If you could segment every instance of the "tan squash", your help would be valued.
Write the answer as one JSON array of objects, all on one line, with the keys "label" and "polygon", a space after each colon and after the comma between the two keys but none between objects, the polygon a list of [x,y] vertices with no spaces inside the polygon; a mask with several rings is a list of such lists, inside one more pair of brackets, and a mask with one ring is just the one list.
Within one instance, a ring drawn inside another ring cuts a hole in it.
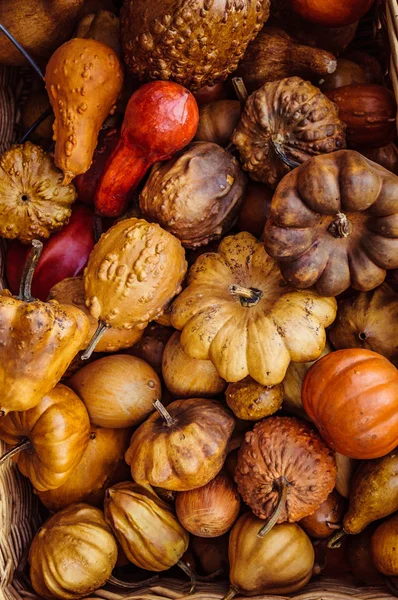
[{"label": "tan squash", "polygon": [[165,347],[168,341],[175,330],[170,326],[165,326],[156,322],[153,322],[148,325],[144,331],[142,336],[139,341],[134,344],[127,352],[132,355],[142,359],[146,362],[156,371],[158,375],[162,375],[162,359]]},{"label": "tan squash", "polygon": [[90,167],[97,142],[98,134],[104,120],[114,108],[123,84],[123,68],[116,53],[108,46],[98,41],[91,39],[74,38],[58,48],[51,57],[47,65],[45,75],[46,86],[56,119],[54,124],[55,154],[55,164],[64,172],[64,183],[68,183],[77,175],[86,172]]},{"label": "tan squash", "polygon": [[201,255],[189,271],[187,287],[173,303],[171,320],[174,327],[182,331],[180,340],[183,351],[193,358],[212,361],[221,377],[229,382],[238,382],[249,375],[264,386],[276,385],[283,380],[290,361],[303,362],[317,359],[323,351],[326,341],[325,327],[333,322],[336,312],[336,302],[334,298],[324,298],[312,291],[300,292],[283,283],[283,278],[274,260],[266,254],[263,245],[250,234],[244,232],[224,238],[217,252]]},{"label": "tan squash", "polygon": [[162,362],[162,372],[163,378],[168,389],[176,398],[203,397],[214,397],[222,393],[225,389],[227,384],[218,374],[213,364],[210,360],[201,360],[190,358],[183,350],[180,343],[181,332],[175,332],[171,337],[167,343],[164,350]]},{"label": "tan squash", "polygon": [[227,404],[234,413],[238,419],[253,421],[257,421],[273,414],[281,407],[283,399],[283,385],[279,384],[272,386],[264,386],[254,381],[250,376],[239,382],[229,384],[225,394]]}]

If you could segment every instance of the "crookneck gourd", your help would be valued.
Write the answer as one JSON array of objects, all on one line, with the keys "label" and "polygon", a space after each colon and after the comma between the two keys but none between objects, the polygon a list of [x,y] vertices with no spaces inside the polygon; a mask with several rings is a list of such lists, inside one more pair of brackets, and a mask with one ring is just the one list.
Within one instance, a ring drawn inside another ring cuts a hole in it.
[{"label": "crookneck gourd", "polygon": [[123,83],[123,69],[120,61],[114,50],[105,44],[93,39],[74,38],[59,47],[51,57],[47,65],[45,75],[46,88],[56,118],[53,126],[55,145],[54,161],[64,174],[64,182],[69,183],[74,177],[87,171],[91,165],[100,129],[105,119],[116,106],[116,101],[121,91]]},{"label": "crookneck gourd", "polygon": [[230,140],[238,149],[244,169],[248,171],[251,178],[275,187],[287,172],[315,155],[329,153],[346,147],[344,123],[339,119],[337,106],[310,83],[296,77],[292,77],[268,83],[253,93],[248,99],[240,121]]},{"label": "crookneck gourd", "polygon": [[217,401],[197,398],[172,402],[166,409],[159,402],[155,402],[157,413],[151,415],[133,434],[126,456],[126,461],[130,466],[133,479],[139,483],[146,483],[169,490],[182,491],[194,489],[205,485],[219,473],[227,456],[227,445],[234,429],[235,419],[221,403]]},{"label": "crookneck gourd", "polygon": [[144,217],[151,221],[157,222],[180,240],[184,247],[190,248],[205,245],[214,239],[218,238],[230,229],[237,218],[240,206],[243,200],[246,186],[246,177],[237,160],[220,146],[209,142],[197,142],[190,145],[186,150],[164,163],[156,163],[140,196],[140,208]]},{"label": "crookneck gourd", "polygon": [[276,385],[282,381],[291,360],[298,362],[314,360],[319,357],[326,343],[325,328],[333,322],[336,314],[336,301],[331,298],[324,298],[312,291],[297,291],[283,282],[283,278],[276,263],[265,251],[263,245],[250,234],[244,232],[223,239],[217,253],[208,253],[200,256],[189,271],[187,287],[173,303],[171,320],[174,327],[182,331],[180,342],[184,351],[193,358],[211,360],[222,378],[229,382],[240,381],[249,375],[263,385]]},{"label": "crookneck gourd", "polygon": [[123,482],[109,488],[106,493],[104,508],[106,521],[113,531],[129,561],[143,569],[157,572],[166,570],[177,564],[187,549],[189,541],[189,535],[180,524],[171,507],[159,497],[149,485],[144,486],[131,482]]},{"label": "crookneck gourd", "polygon": [[0,159],[0,236],[11,239],[17,238],[26,244],[36,238],[48,238],[51,233],[60,229],[67,224],[71,215],[71,206],[77,196],[73,185],[64,185],[62,172],[55,167],[53,158],[39,147],[29,142],[13,147],[2,155]]},{"label": "crookneck gourd", "polygon": [[84,275],[86,305],[94,318],[99,319],[100,331],[104,332],[107,326],[130,329],[136,327],[144,329],[148,322],[160,316],[173,297],[181,291],[181,284],[187,268],[184,250],[179,240],[156,224],[152,224],[142,219],[130,218],[117,223],[102,236],[91,254]]},{"label": "crookneck gourd", "polygon": [[118,550],[116,541],[104,519],[102,511],[83,503],[78,503],[70,506],[55,514],[44,523],[38,531],[33,539],[29,554],[30,578],[34,589],[40,598],[51,600],[55,598],[62,600],[75,600],[84,597],[104,585],[110,576],[117,560]]},{"label": "crookneck gourd", "polygon": [[202,0],[193,3],[189,0],[166,0],[161,3],[142,0],[126,0],[121,11],[121,35],[125,61],[129,69],[142,80],[154,79],[173,80],[193,90],[225,80],[229,74],[235,70],[249,43],[257,34],[269,16],[270,0],[222,0],[218,2]]},{"label": "crookneck gourd", "polygon": [[29,478],[35,488],[39,491],[54,489],[62,485],[71,475],[81,460],[89,442],[90,430],[89,416],[83,403],[77,395],[68,387],[59,383],[54,389],[45,394],[38,405],[28,410],[10,413],[6,416],[0,418],[0,438],[10,445],[18,445],[3,457],[2,461],[14,454],[20,472]]},{"label": "crookneck gourd", "polygon": [[368,291],[381,284],[386,276],[386,269],[398,268],[398,177],[355,151],[344,150],[328,155],[314,157],[285,177],[278,187],[273,198],[270,215],[264,230],[264,241],[267,251],[278,260],[283,276],[290,284],[300,288],[315,286],[319,293],[329,296],[337,296],[350,286],[361,291]]},{"label": "crookneck gourd", "polygon": [[86,340],[89,328],[88,317],[77,307],[60,304],[56,301],[44,302],[31,298],[31,283],[35,266],[40,256],[42,244],[35,240],[25,268],[18,297],[13,297],[7,289],[0,292],[0,352],[1,356],[0,367],[0,415],[5,415],[10,411],[20,411],[32,408],[58,383],[71,362]]},{"label": "crookneck gourd", "polygon": [[240,449],[235,477],[239,492],[244,500],[258,517],[269,520],[266,524],[270,529],[273,523],[296,522],[312,513],[324,502],[335,486],[336,478],[336,465],[334,454],[316,432],[306,423],[292,417],[271,417],[258,422],[252,431],[246,433],[245,440]]}]

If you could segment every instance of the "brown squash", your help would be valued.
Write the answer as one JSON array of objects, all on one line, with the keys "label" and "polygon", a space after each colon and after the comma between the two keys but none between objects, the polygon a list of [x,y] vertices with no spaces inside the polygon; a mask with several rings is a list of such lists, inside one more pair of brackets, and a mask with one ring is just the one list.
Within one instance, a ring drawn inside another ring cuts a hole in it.
[{"label": "brown squash", "polygon": [[352,61],[338,57],[337,62],[337,66],[334,72],[321,78],[319,81],[319,87],[323,93],[325,92],[353,84],[361,84],[366,83],[366,73],[359,65]]},{"label": "brown squash", "polygon": [[216,3],[210,3],[205,0],[200,0],[193,5],[189,0],[176,3],[170,0],[160,4],[156,1],[149,3],[145,0],[126,0],[121,11],[121,35],[125,61],[128,68],[142,80],[154,79],[173,80],[194,91],[206,86],[225,80],[229,74],[235,70],[249,43],[257,34],[269,16],[270,0],[262,0],[261,4],[254,0],[222,0]]},{"label": "brown squash", "polygon": [[[98,326],[98,320],[91,316],[90,312],[85,305],[84,287],[83,276],[78,276],[64,279],[52,287],[47,300],[55,300],[63,304],[70,304],[76,306],[86,314],[90,323],[90,327],[86,338],[85,345],[87,345],[93,336]],[[143,329],[135,328],[128,329],[108,327],[94,349],[95,352],[116,352],[122,349],[130,347],[140,339],[143,334]]]},{"label": "brown squash", "polygon": [[132,429],[116,429],[104,428],[91,425],[89,442],[80,461],[68,478],[61,486],[54,489],[38,492],[39,499],[49,510],[56,512],[76,502],[82,502],[96,506],[101,507],[105,496],[105,492],[108,487],[126,479],[129,473],[128,468],[124,461],[124,454],[128,447]]},{"label": "brown squash", "polygon": [[[140,340],[127,350],[127,353],[133,356],[140,358],[150,365],[154,369],[158,375],[162,375],[162,359],[165,347],[168,341],[175,330],[170,326],[166,326],[153,322],[148,325],[144,331]],[[164,314],[161,318],[165,316]]]},{"label": "brown squash", "polygon": [[55,598],[62,600],[76,600],[88,595],[105,584],[109,578],[116,563],[118,553],[116,541],[104,519],[103,513],[99,509],[80,503],[68,507],[57,513],[45,522],[35,535],[29,552],[30,578],[34,589],[41,599],[51,600]]},{"label": "brown squash", "polygon": [[314,513],[300,520],[299,524],[311,538],[320,539],[328,538],[337,530],[342,529],[342,522],[346,508],[346,504],[343,497],[334,489],[322,504],[318,507]]},{"label": "brown squash", "polygon": [[108,10],[98,10],[98,12],[87,14],[81,19],[74,33],[74,37],[79,38],[94,39],[108,46],[113,49],[117,56],[121,57],[120,38],[120,21],[116,15]]},{"label": "brown squash", "polygon": [[242,112],[241,103],[237,100],[226,99],[222,100],[217,100],[207,103],[200,107],[199,116],[199,125],[195,137],[195,141],[211,142],[223,146],[227,146],[233,132],[239,121]]},{"label": "brown squash", "polygon": [[398,175],[398,148],[394,142],[387,145],[377,148],[361,148],[361,154],[362,154],[374,162],[379,164],[396,175]]},{"label": "brown squash", "polygon": [[55,167],[51,155],[46,153],[39,147],[29,142],[14,146],[0,157],[0,236],[10,239],[16,238],[27,244],[36,238],[48,238],[51,233],[60,229],[67,224],[71,215],[71,207],[76,197],[76,191],[72,185],[66,184],[62,181],[62,173]]},{"label": "brown squash", "polygon": [[236,73],[242,78],[249,92],[255,91],[266,83],[293,76],[298,76],[304,79],[316,79],[327,76],[336,70],[336,58],[331,53],[319,48],[302,45],[282,29],[266,25],[249,45]]},{"label": "brown squash", "polygon": [[374,564],[371,553],[371,542],[373,534],[376,528],[376,525],[369,525],[362,533],[349,537],[347,542],[349,563],[350,569],[355,578],[367,585],[383,585],[383,577]]},{"label": "brown squash", "polygon": [[0,437],[7,443],[13,445],[19,444],[15,453],[18,467],[22,474],[29,478],[35,488],[39,491],[43,491],[59,487],[71,476],[81,460],[89,442],[90,432],[90,426],[88,414],[84,405],[77,395],[68,387],[59,383],[54,389],[44,395],[39,404],[33,408],[20,412],[13,412],[4,417],[0,417]]},{"label": "brown squash", "polygon": [[282,381],[291,360],[299,362],[313,360],[319,357],[326,343],[325,327],[335,319],[336,303],[334,299],[320,297],[312,291],[298,292],[283,283],[283,279],[276,264],[266,253],[263,246],[250,234],[244,232],[223,239],[217,252],[201,255],[189,271],[187,288],[173,302],[171,319],[174,327],[182,331],[180,342],[184,352],[193,358],[212,361],[221,377],[230,383],[240,381],[249,375],[256,381],[266,386],[275,385]]},{"label": "brown squash", "polygon": [[230,535],[229,544],[230,578],[230,590],[223,600],[230,600],[236,595],[255,596],[267,594],[285,595],[299,590],[309,581],[313,573],[314,559],[314,550],[308,535],[296,524],[285,523],[276,526],[263,538],[258,537],[257,533],[263,522],[249,512],[241,516],[234,526]]},{"label": "brown squash", "polygon": [[361,291],[371,290],[383,282],[387,269],[398,268],[398,232],[396,224],[398,212],[398,177],[354,151],[341,151],[328,155],[314,157],[284,178],[273,197],[270,216],[264,229],[264,241],[267,252],[277,259],[285,280],[296,287],[303,288],[314,286],[319,293],[328,296],[337,296],[350,286]]},{"label": "brown squash", "polygon": [[251,181],[247,184],[246,193],[241,206],[237,222],[235,228],[238,231],[243,231],[248,232],[257,238],[261,238],[265,224],[270,212],[270,207],[274,191],[269,186]]},{"label": "brown squash", "polygon": [[154,221],[179,239],[184,247],[192,248],[208,244],[212,240],[220,237],[230,229],[235,222],[245,192],[246,178],[237,160],[229,153],[216,144],[208,142],[195,142],[168,161],[155,164],[147,181],[140,195],[140,208],[144,217],[150,221]]},{"label": "brown squash", "polygon": [[[256,516],[267,520],[265,528],[271,528],[273,524],[287,522],[293,523],[313,513],[324,502],[335,487],[336,475],[336,465],[334,455],[317,433],[306,423],[291,417],[272,417],[255,424],[253,431],[246,433],[245,440],[239,451],[238,463],[235,473],[235,480],[242,498],[250,507]],[[263,527],[262,536],[266,533]]]},{"label": "brown squash", "polygon": [[371,350],[384,356],[398,367],[398,295],[391,287],[385,284],[369,292],[362,292],[358,296],[344,299],[339,302],[337,319],[329,331],[329,338],[336,349],[355,348],[361,348]]},{"label": "brown squash", "polygon": [[130,447],[126,453],[126,461],[130,466],[133,479],[139,483],[147,483],[170,490],[183,491],[194,489],[205,485],[215,477],[222,468],[227,452],[227,445],[235,425],[234,419],[221,403],[205,399],[177,400],[168,405],[167,410],[159,403],[155,404],[159,412],[152,415],[135,431],[131,439]]},{"label": "brown squash", "polygon": [[240,121],[231,138],[238,151],[244,168],[255,181],[259,181],[275,187],[286,173],[315,155],[328,153],[345,148],[345,125],[338,117],[338,108],[313,85],[297,77],[292,77],[268,83],[253,93],[248,99]]},{"label": "brown squash", "polygon": [[218,374],[214,366],[210,360],[200,360],[192,358],[185,354],[180,343],[181,332],[175,332],[168,341],[164,349],[162,364],[162,375],[167,388],[176,398],[203,397],[214,397],[222,393],[225,389],[227,384]]},{"label": "brown squash", "polygon": [[99,426],[120,429],[137,425],[144,421],[153,410],[153,402],[161,397],[161,386],[159,378],[153,369],[141,359],[128,355],[118,354],[104,357],[85,366],[72,376],[68,383],[73,390],[79,395],[86,407],[92,423]]},{"label": "brown squash", "polygon": [[257,421],[273,414],[281,408],[284,395],[283,384],[278,384],[274,386],[264,386],[254,381],[250,376],[241,381],[229,384],[225,394],[226,402],[237,418],[252,421]]},{"label": "brown squash", "polygon": [[144,486],[131,482],[124,482],[107,489],[104,506],[105,518],[115,535],[126,556],[130,562],[143,569],[158,572],[166,570],[178,563],[188,547],[189,535],[180,524],[170,506],[158,497],[152,488],[148,485]]},{"label": "brown squash", "polygon": [[211,575],[217,572],[225,573],[229,571],[228,550],[228,543],[229,535],[225,534],[216,538],[204,538],[196,536],[190,536],[190,547],[199,566],[204,575]]},{"label": "brown squash", "polygon": [[123,69],[116,53],[108,46],[93,39],[74,38],[61,46],[56,50],[47,64],[45,75],[46,86],[56,119],[54,125],[55,153],[55,164],[64,172],[64,183],[69,183],[76,175],[86,172],[91,164],[98,138],[98,134],[104,120],[114,108],[123,84]]},{"label": "brown squash", "polygon": [[327,92],[327,96],[338,106],[340,119],[347,125],[346,136],[348,147],[357,148],[364,146],[380,147],[388,144],[393,141],[396,136],[396,117],[397,107],[394,94],[384,86],[373,84],[358,84],[354,85],[348,85]]}]

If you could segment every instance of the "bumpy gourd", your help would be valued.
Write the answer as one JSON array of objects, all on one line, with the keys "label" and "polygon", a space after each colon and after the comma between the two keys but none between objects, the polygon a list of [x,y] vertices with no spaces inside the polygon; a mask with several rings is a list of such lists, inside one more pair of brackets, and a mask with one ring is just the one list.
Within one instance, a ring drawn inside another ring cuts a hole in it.
[{"label": "bumpy gourd", "polygon": [[117,54],[108,46],[93,39],[74,38],[61,46],[55,51],[47,65],[45,76],[46,86],[56,119],[54,124],[55,154],[55,164],[64,172],[64,183],[69,183],[76,175],[86,172],[90,167],[97,142],[98,134],[103,122],[112,110],[121,91],[123,82],[123,70]]}]

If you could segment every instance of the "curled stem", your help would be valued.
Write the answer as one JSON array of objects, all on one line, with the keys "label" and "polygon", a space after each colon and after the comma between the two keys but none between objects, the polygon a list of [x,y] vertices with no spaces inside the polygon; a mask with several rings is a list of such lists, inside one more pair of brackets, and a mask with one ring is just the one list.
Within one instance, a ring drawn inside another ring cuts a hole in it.
[{"label": "curled stem", "polygon": [[35,269],[37,265],[43,250],[43,245],[41,241],[34,239],[32,242],[32,248],[25,263],[20,283],[19,293],[18,298],[25,302],[31,302],[35,300],[31,294],[31,290],[32,280],[34,275]]},{"label": "curled stem", "polygon": [[163,419],[165,423],[168,427],[171,427],[175,425],[176,421],[170,414],[160,401],[161,400],[155,400],[153,403],[154,408],[156,409]]},{"label": "curled stem", "polygon": [[341,547],[342,541],[340,540],[347,535],[345,531],[341,530],[340,530],[330,538],[327,543],[327,547],[330,549],[336,549]]},{"label": "curled stem", "polygon": [[90,342],[86,349],[81,356],[81,360],[85,360],[89,359],[94,351],[96,346],[101,338],[109,327],[110,326],[102,321],[98,321],[98,326],[90,341]]},{"label": "curled stem", "polygon": [[107,584],[108,583],[116,587],[124,589],[128,589],[132,590],[135,589],[139,589],[143,587],[143,585],[147,585],[153,583],[159,579],[159,575],[156,575],[144,580],[137,582],[126,582],[119,579],[112,575],[108,580]]},{"label": "curled stem", "polygon": [[0,458],[0,466],[8,460],[12,458],[14,456],[25,450],[29,449],[32,445],[30,440],[26,438],[23,438],[18,444],[8,451],[1,457]]},{"label": "curled stem", "polygon": [[275,508],[273,513],[265,522],[257,534],[258,537],[263,538],[266,534],[270,532],[277,522],[286,504],[288,489],[288,482],[284,477],[277,480],[278,492],[278,500]]},{"label": "curled stem", "polygon": [[194,570],[182,560],[177,561],[177,565],[190,579],[191,586],[189,591],[189,595],[193,594],[196,590],[196,574]]}]

